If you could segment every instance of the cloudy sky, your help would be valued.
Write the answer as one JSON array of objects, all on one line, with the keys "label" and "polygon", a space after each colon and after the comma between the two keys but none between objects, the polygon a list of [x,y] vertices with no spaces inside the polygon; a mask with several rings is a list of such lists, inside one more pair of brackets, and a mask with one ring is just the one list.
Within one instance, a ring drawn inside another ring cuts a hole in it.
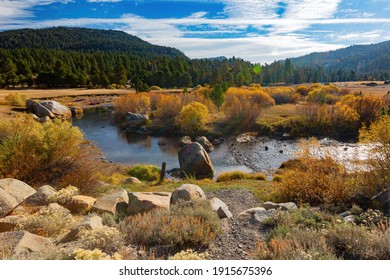
[{"label": "cloudy sky", "polygon": [[243,0],[200,0],[196,1],[180,0],[0,0],[0,30],[23,28],[38,28],[56,26],[78,26],[121,30],[140,37],[151,43],[178,48],[191,58],[198,58],[224,56],[228,57],[237,56],[253,62],[269,63],[275,60],[298,56],[313,52],[331,50],[355,44],[367,44],[390,40],[390,0],[384,0]]}]

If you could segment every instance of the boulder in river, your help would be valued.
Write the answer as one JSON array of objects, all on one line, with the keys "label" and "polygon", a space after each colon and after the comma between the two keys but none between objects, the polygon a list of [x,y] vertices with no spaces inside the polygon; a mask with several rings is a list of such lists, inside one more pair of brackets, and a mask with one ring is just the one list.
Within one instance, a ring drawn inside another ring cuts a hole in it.
[{"label": "boulder in river", "polygon": [[193,177],[197,179],[213,178],[215,171],[214,167],[211,161],[209,156],[203,147],[199,143],[195,142],[185,146],[179,151],[178,155],[181,172],[183,177]]},{"label": "boulder in river", "polygon": [[67,119],[65,118],[70,118],[72,117],[72,113],[70,109],[67,107],[63,105],[58,102],[50,100],[46,101],[42,101],[40,104],[49,110],[58,118]]},{"label": "boulder in river", "polygon": [[140,114],[129,112],[128,112],[125,117],[126,123],[127,126],[132,128],[139,127],[145,124],[149,119],[148,115],[144,114]]},{"label": "boulder in river", "polygon": [[207,152],[211,152],[214,148],[213,144],[211,144],[209,140],[204,136],[201,136],[196,138],[196,142],[202,145],[202,146]]},{"label": "boulder in river", "polygon": [[192,140],[190,136],[185,136],[181,137],[178,141],[179,145],[183,147],[187,145],[192,143]]},{"label": "boulder in river", "polygon": [[40,118],[48,117],[53,119],[55,116],[50,110],[41,104],[32,100],[27,100],[26,103],[27,109],[30,113],[31,112]]}]

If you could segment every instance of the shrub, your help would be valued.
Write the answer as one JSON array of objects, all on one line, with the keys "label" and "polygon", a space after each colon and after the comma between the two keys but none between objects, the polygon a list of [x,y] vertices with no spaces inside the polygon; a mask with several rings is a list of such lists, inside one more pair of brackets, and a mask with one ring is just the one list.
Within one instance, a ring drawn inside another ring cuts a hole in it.
[{"label": "shrub", "polygon": [[9,105],[19,107],[25,107],[26,105],[26,99],[27,99],[26,95],[21,95],[18,93],[9,93],[4,99],[5,102],[4,103],[5,105]]},{"label": "shrub", "polygon": [[176,95],[162,95],[157,103],[156,107],[156,111],[154,112],[154,116],[162,121],[167,122],[173,122],[174,118],[178,115],[182,108],[182,102],[180,97]]},{"label": "shrub", "polygon": [[382,99],[380,97],[368,96],[361,95],[357,96],[350,94],[342,97],[340,101],[342,105],[343,104],[347,105],[356,111],[359,116],[359,121],[367,125],[376,120],[377,120],[380,114],[380,110],[383,105]]},{"label": "shrub", "polygon": [[83,192],[87,193],[92,191],[97,184],[96,173],[100,166],[99,154],[97,148],[85,141],[81,132],[77,127],[73,127],[69,122],[58,120],[49,123],[41,124],[28,116],[9,120],[0,120],[0,178],[15,178],[32,185],[46,183],[62,186],[75,185]]},{"label": "shrub", "polygon": [[135,165],[128,170],[128,175],[138,178],[139,180],[146,181],[154,181],[159,179],[161,170],[157,166],[151,165]]},{"label": "shrub", "polygon": [[116,112],[120,113],[122,115],[126,115],[128,111],[129,112],[136,113],[146,114],[150,111],[151,103],[150,98],[147,93],[139,93],[135,94],[132,94],[122,95],[115,99],[114,100],[114,105]]},{"label": "shrub", "polygon": [[74,196],[79,194],[79,190],[75,187],[70,185],[68,187],[60,189],[59,191],[49,196],[48,199],[50,203],[59,203],[57,204],[63,205],[70,201],[72,198]]},{"label": "shrub", "polygon": [[122,258],[121,254],[116,253],[111,256],[103,252],[99,249],[90,250],[80,249],[81,248],[74,250],[74,259],[77,260],[121,260]]},{"label": "shrub", "polygon": [[185,134],[195,135],[199,131],[203,129],[209,117],[209,112],[206,106],[198,102],[193,102],[184,106],[181,110],[179,114],[176,119],[176,122],[181,131]]},{"label": "shrub", "polygon": [[118,229],[112,227],[105,226],[91,230],[86,230],[79,233],[80,238],[83,248],[91,250],[94,249],[99,249],[108,254],[112,253],[118,250],[122,243],[122,236]]},{"label": "shrub", "polygon": [[151,85],[150,90],[161,91],[162,89],[158,86],[152,86]]},{"label": "shrub", "polygon": [[146,213],[128,217],[122,227],[122,230],[126,236],[126,241],[134,244],[148,246],[158,245],[161,246],[170,246],[184,248],[196,246],[208,246],[219,232],[220,226],[218,216],[212,210],[208,201],[198,201],[193,204],[179,204],[171,206],[171,211],[164,209],[159,209]]},{"label": "shrub", "polygon": [[270,88],[269,92],[270,96],[274,99],[277,105],[281,104],[292,103],[297,103],[301,97],[299,93],[295,93],[294,89],[287,87],[279,87],[275,88]]},{"label": "shrub", "polygon": [[207,260],[209,256],[208,253],[200,253],[196,252],[191,249],[186,249],[188,250],[184,250],[177,253],[173,256],[169,257],[168,260]]},{"label": "shrub", "polygon": [[222,173],[217,177],[216,181],[219,182],[225,182],[234,180],[247,179],[262,180],[266,180],[266,176],[262,173],[247,173],[240,171],[231,171],[233,172],[228,172]]},{"label": "shrub", "polygon": [[62,209],[55,209],[46,207],[42,209],[33,215],[28,217],[27,221],[22,224],[21,229],[22,229],[34,234],[47,237],[56,237],[65,232],[71,229],[75,226],[75,221],[71,215]]}]

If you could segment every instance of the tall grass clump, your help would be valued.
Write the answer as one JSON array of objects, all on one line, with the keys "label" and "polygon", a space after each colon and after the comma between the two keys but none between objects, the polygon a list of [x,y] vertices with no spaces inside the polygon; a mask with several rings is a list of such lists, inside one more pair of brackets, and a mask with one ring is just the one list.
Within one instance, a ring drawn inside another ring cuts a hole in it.
[{"label": "tall grass clump", "polygon": [[220,230],[219,218],[212,210],[208,201],[198,201],[193,204],[181,204],[173,205],[170,210],[161,209],[146,213],[128,217],[122,226],[122,231],[125,235],[125,239],[128,243],[145,246],[167,246],[175,248],[189,248],[195,246],[207,247],[219,232]]},{"label": "tall grass clump", "polygon": [[216,181],[219,182],[226,182],[236,180],[248,179],[255,180],[266,180],[266,176],[262,173],[247,173],[240,171],[231,171],[233,172],[228,172],[222,173],[217,177]]},{"label": "tall grass clump", "polygon": [[22,94],[21,96],[19,93],[10,93],[4,98],[4,102],[2,102],[2,104],[7,105],[18,107],[25,107],[26,105],[26,99],[27,99],[26,95]]},{"label": "tall grass clump", "polygon": [[32,185],[38,185],[44,183],[48,183],[62,187],[73,185],[78,187],[84,193],[92,192],[97,183],[95,176],[100,164],[97,148],[90,145],[83,137],[82,133],[77,127],[73,127],[69,122],[58,120],[49,123],[41,124],[28,117],[24,117],[8,120],[0,120],[0,178],[15,178]]}]

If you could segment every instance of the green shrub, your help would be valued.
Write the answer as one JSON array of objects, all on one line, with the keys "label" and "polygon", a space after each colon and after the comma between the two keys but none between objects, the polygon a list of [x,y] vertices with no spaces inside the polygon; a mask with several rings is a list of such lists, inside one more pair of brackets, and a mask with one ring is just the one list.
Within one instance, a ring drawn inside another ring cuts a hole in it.
[{"label": "green shrub", "polygon": [[231,171],[233,172],[228,172],[222,173],[217,177],[216,181],[219,182],[225,182],[234,180],[247,179],[262,180],[266,180],[266,176],[262,173],[247,173],[240,171]]},{"label": "green shrub", "polygon": [[122,227],[122,231],[124,232],[126,241],[130,243],[145,246],[155,246],[153,245],[187,248],[195,246],[208,246],[219,232],[220,228],[220,224],[218,216],[212,210],[208,201],[198,201],[193,204],[183,204],[173,205],[170,211],[165,209],[161,209],[146,213],[128,217]]},{"label": "green shrub", "polygon": [[74,127],[67,121],[56,120],[52,122],[41,124],[30,117],[25,117],[8,120],[0,120],[0,178],[15,178],[33,185],[47,183],[63,187],[70,185],[76,186],[84,193],[92,192],[97,183],[95,175],[100,166],[99,154],[97,148],[92,146],[84,140],[82,132],[76,127]]},{"label": "green shrub", "polygon": [[157,166],[151,165],[135,165],[128,170],[128,175],[135,177],[142,181],[154,181],[159,179],[161,170]]},{"label": "green shrub", "polygon": [[75,187],[70,185],[68,187],[60,189],[59,191],[49,196],[48,199],[50,203],[59,203],[57,204],[63,205],[70,201],[72,198],[74,196],[79,194],[79,190]]}]

